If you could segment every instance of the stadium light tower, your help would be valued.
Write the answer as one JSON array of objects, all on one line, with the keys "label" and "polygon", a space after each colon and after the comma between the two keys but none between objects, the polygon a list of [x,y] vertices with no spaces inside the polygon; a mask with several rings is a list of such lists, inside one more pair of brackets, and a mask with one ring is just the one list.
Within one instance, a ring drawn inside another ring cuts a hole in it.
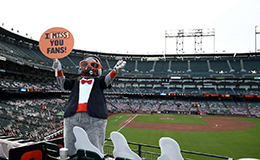
[{"label": "stadium light tower", "polygon": [[255,26],[255,52],[257,52],[257,34],[260,34],[260,26],[256,25],[258,26]]},{"label": "stadium light tower", "polygon": [[167,49],[166,40],[168,38],[176,38],[176,53],[183,53],[184,39],[184,37],[194,37],[194,53],[196,53],[202,51],[202,37],[211,36],[213,36],[214,37],[213,46],[213,53],[215,53],[215,30],[214,28],[210,28],[206,29],[188,29],[168,30],[165,31],[165,54]]}]

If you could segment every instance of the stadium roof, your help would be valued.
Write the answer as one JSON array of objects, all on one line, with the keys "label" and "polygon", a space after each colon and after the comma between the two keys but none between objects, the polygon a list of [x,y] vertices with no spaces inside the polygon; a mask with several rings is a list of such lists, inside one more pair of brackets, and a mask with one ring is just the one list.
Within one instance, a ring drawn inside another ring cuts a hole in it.
[{"label": "stadium roof", "polygon": [[38,45],[39,43],[39,42],[25,37],[18,35],[5,29],[1,27],[0,28],[0,34],[7,35],[5,36],[11,37],[19,41],[21,41],[31,43]]},{"label": "stadium roof", "polygon": [[[214,54],[210,53],[196,54],[165,54],[167,55],[159,54],[148,55],[138,54],[128,54],[112,53],[108,53],[91,51],[87,51],[79,49],[73,49],[71,52],[71,54],[76,55],[83,56],[91,54],[97,55],[103,57],[116,57],[123,58],[121,57],[128,58],[135,58],[139,59],[141,58],[145,58],[144,60],[148,60],[146,58],[151,58],[151,60],[161,60],[169,58],[180,59],[199,59],[205,57],[205,58],[214,56],[215,57],[226,57],[224,56],[231,57],[240,56],[245,57],[255,55],[258,57],[260,56],[260,52],[256,53],[252,52],[253,53],[220,53]],[[0,35],[4,36],[3,37],[7,36],[8,37],[16,40],[22,42],[32,44],[37,47],[39,46],[39,41],[38,41],[24,37],[9,31],[1,27],[0,28]],[[153,59],[153,58],[157,58],[158,59]]]}]

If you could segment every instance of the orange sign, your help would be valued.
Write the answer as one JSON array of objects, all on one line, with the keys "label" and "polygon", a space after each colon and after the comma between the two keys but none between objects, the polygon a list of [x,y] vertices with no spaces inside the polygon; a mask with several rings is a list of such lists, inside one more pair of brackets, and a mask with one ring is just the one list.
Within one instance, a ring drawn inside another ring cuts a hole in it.
[{"label": "orange sign", "polygon": [[42,160],[42,151],[40,150],[35,150],[27,152],[22,155],[21,160],[32,160],[30,159],[37,160]]},{"label": "orange sign", "polygon": [[59,27],[55,27],[50,29],[49,29],[43,33],[40,39],[39,43],[39,47],[42,53],[49,58],[54,59],[58,59],[62,58],[66,56],[70,53],[73,48],[74,44],[74,40],[73,36],[67,29]]}]

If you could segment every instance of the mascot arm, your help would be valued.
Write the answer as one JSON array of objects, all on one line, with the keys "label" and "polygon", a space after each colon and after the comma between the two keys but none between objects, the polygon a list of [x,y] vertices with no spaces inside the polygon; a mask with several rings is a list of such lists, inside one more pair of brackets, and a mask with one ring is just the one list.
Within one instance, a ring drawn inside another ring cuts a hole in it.
[{"label": "mascot arm", "polygon": [[58,83],[62,89],[64,88],[65,76],[63,74],[62,68],[61,64],[59,60],[54,60],[52,67],[55,71],[56,68],[58,70],[58,74],[56,78]]},{"label": "mascot arm", "polygon": [[106,75],[105,80],[106,85],[108,86],[112,83],[114,79],[121,70],[125,67],[126,63],[126,61],[121,60],[120,59],[114,67],[112,71]]}]

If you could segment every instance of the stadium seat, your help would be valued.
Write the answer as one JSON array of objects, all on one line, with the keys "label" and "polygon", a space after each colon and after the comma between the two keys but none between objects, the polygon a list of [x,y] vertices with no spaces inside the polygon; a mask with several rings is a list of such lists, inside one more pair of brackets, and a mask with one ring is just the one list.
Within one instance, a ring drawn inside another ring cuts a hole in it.
[{"label": "stadium seat", "polygon": [[161,149],[161,156],[156,160],[184,160],[184,159],[181,154],[179,145],[176,141],[171,138],[167,137],[162,137],[159,141],[159,145]]},{"label": "stadium seat", "polygon": [[8,158],[0,156],[0,160],[8,160]]},{"label": "stadium seat", "polygon": [[115,132],[111,132],[110,136],[112,141],[114,145],[113,156],[114,156],[116,160],[127,159],[137,160],[141,160],[141,157],[139,156],[131,150],[125,138],[121,133],[117,132],[113,131]]},{"label": "stadium seat", "polygon": [[59,153],[60,146],[54,143],[45,142],[44,146],[45,152],[45,156],[47,160],[57,160],[59,157],[60,156]]},{"label": "stadium seat", "polygon": [[87,160],[88,158],[87,159],[85,150],[81,149],[78,149],[77,152],[76,156],[77,154],[77,159],[80,160]]},{"label": "stadium seat", "polygon": [[75,147],[77,150],[82,149],[86,151],[87,157],[91,157],[95,159],[96,160],[100,160],[104,159],[104,156],[99,149],[92,144],[89,139],[87,133],[80,127],[76,126],[73,128],[73,132],[76,138]]},{"label": "stadium seat", "polygon": [[0,145],[0,160],[7,160],[8,158],[4,152],[1,142]]}]

